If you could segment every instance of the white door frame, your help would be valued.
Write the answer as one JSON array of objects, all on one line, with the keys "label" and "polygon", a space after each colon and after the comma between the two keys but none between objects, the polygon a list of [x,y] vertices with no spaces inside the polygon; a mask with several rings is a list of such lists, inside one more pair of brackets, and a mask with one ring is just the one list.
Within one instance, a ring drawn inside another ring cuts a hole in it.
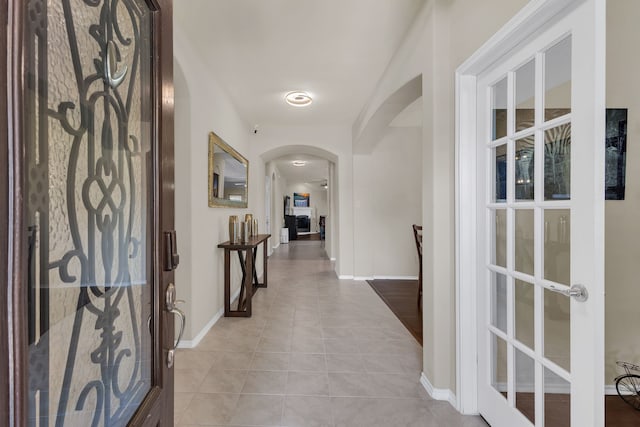
[{"label": "white door frame", "polygon": [[[456,98],[456,207],[455,211],[456,241],[456,297],[457,331],[456,371],[457,409],[464,414],[478,414],[477,317],[477,295],[476,288],[479,256],[482,250],[479,246],[477,219],[477,201],[475,196],[477,185],[477,122],[476,105],[477,77],[492,64],[516,48],[521,43],[533,37],[587,0],[532,0],[500,30],[456,70],[455,82]],[[593,73],[604,81],[606,66],[605,60],[606,0],[594,0],[596,21],[594,49]],[[605,86],[596,88],[596,98],[593,103],[595,118],[600,111],[604,121],[605,101]],[[602,372],[594,372],[597,384],[604,390],[604,348],[600,348],[594,357],[602,360]],[[602,343],[604,343],[604,304],[596,310],[596,323],[602,326]],[[603,302],[604,284],[603,278],[597,285],[603,289],[595,289]],[[604,135],[593,135],[599,137],[604,141]],[[602,271],[602,279],[604,266],[598,266]]]},{"label": "white door frame", "polygon": [[[272,230],[272,179],[271,175],[265,175],[265,187],[264,191],[265,199],[265,233],[273,235]],[[273,244],[268,245],[268,256],[272,255],[273,249]],[[276,236],[276,240],[279,241],[279,236]]]}]

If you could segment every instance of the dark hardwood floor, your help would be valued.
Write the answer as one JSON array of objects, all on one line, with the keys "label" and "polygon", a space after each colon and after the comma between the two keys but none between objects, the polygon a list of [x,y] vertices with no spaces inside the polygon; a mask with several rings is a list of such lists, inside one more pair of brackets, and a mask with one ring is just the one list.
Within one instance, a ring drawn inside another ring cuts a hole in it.
[{"label": "dark hardwood floor", "polygon": [[605,425],[607,427],[636,427],[640,426],[640,411],[634,409],[623,401],[618,395],[614,396],[605,396],[605,414],[606,418]]},{"label": "dark hardwood floor", "polygon": [[422,313],[418,306],[417,294],[418,290],[418,280],[371,280],[367,282],[389,307],[392,311],[422,346],[423,341],[422,336],[423,331],[422,324]]},{"label": "dark hardwood floor", "polygon": [[[623,401],[618,395],[609,395],[605,397],[605,427],[636,427],[640,426],[640,412],[634,409]],[[545,425],[556,426],[570,426],[570,399],[568,395],[564,394],[547,394],[545,397]],[[529,420],[534,421],[535,405],[534,399],[532,393],[517,393],[516,402],[516,406]]]}]

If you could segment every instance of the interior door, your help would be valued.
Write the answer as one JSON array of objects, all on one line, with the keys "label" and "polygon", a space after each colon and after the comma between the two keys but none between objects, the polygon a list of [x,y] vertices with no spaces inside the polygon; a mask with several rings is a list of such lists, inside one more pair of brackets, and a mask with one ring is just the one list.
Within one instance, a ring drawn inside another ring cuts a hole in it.
[{"label": "interior door", "polygon": [[13,361],[14,374],[9,384],[15,399],[8,418],[10,425],[69,426],[173,425],[173,371],[174,313],[181,314],[174,306],[173,271],[176,265],[173,203],[172,40],[170,0],[17,0],[9,2],[11,38],[3,41],[11,65],[9,103],[15,107],[3,120],[11,124],[9,156],[5,163],[12,184],[6,202],[12,208],[7,226],[14,237],[9,246],[7,263],[17,267],[10,284],[16,292],[8,297],[12,317],[3,318],[16,334],[3,357]]},{"label": "interior door", "polygon": [[483,234],[478,252],[485,257],[479,268],[478,346],[479,352],[478,404],[480,412],[492,426],[519,427],[524,426],[555,427],[604,425],[604,405],[603,226],[604,192],[603,167],[604,103],[600,104],[605,77],[596,72],[596,45],[594,26],[595,1],[585,1],[564,16],[540,23],[542,30],[478,78],[478,213],[478,228]]}]

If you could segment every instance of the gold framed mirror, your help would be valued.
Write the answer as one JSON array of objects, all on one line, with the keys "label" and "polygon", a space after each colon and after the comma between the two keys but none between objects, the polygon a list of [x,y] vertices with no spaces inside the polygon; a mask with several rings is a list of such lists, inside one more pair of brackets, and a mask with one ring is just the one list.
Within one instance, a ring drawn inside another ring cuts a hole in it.
[{"label": "gold framed mirror", "polygon": [[209,207],[247,208],[248,204],[248,181],[249,161],[245,158],[213,132],[210,132],[209,137],[208,164],[208,203]]}]

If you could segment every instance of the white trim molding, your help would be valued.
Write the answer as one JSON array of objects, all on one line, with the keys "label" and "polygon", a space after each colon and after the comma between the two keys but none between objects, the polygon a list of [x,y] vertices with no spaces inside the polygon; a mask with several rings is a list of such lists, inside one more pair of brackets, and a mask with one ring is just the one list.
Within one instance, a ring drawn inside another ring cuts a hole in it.
[{"label": "white trim molding", "polygon": [[354,276],[352,275],[339,275],[338,278],[340,280],[354,280]]},{"label": "white trim molding", "polygon": [[[177,347],[180,349],[191,349],[197,347],[201,341],[215,324],[220,320],[224,314],[224,307],[220,309],[192,340],[181,340]],[[240,286],[231,297],[232,302],[236,300],[239,296],[240,290]]]},{"label": "white trim molding", "polygon": [[372,279],[373,280],[418,280],[418,276],[382,276],[374,275]]},{"label": "white trim molding", "polygon": [[387,276],[383,275],[363,276],[355,276],[346,275],[342,276],[339,276],[339,279],[353,280],[358,281],[381,280],[418,280],[418,276],[395,276],[391,275]]},{"label": "white trim molding", "polygon": [[420,382],[427,392],[431,398],[435,400],[442,401],[446,401],[451,404],[454,408],[456,407],[457,399],[455,394],[449,389],[438,389],[433,386],[423,372],[421,375]]}]

